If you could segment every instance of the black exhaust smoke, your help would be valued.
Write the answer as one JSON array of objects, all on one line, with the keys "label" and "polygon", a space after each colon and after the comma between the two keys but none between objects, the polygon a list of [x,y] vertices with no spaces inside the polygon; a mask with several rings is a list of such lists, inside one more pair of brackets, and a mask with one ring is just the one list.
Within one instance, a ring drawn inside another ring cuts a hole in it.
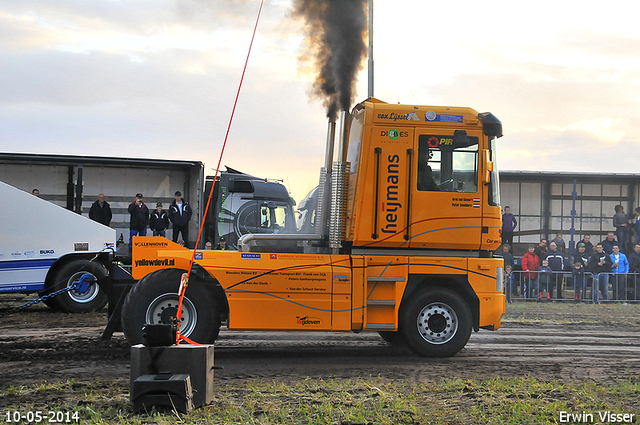
[{"label": "black exhaust smoke", "polygon": [[314,57],[314,67],[317,73],[316,80],[313,87],[313,94],[321,99],[326,108],[329,120],[336,121],[339,110],[349,110],[353,101],[353,90],[355,85],[357,73],[363,68],[367,47],[365,41],[367,34],[367,0],[294,0],[294,15],[303,17],[305,21],[309,48],[303,55],[311,52]]}]

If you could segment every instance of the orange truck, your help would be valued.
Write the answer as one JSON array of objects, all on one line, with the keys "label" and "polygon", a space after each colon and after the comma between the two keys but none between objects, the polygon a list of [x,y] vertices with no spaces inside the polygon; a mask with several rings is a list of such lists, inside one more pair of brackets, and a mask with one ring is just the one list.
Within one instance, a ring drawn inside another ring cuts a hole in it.
[{"label": "orange truck", "polygon": [[322,169],[317,211],[306,215],[315,231],[304,233],[280,233],[279,229],[285,227],[265,200],[262,207],[262,225],[274,231],[268,235],[243,235],[237,251],[189,250],[160,237],[135,237],[132,252],[132,276],[139,280],[126,298],[121,316],[125,334],[132,345],[143,341],[143,324],[170,323],[177,313],[179,278],[190,266],[191,258],[195,255],[180,321],[182,334],[199,343],[214,343],[223,322],[231,330],[376,332],[391,344],[404,344],[423,357],[453,356],[466,345],[472,331],[499,329],[505,309],[502,258],[492,258],[492,252],[500,245],[501,217],[495,140],[502,136],[502,124],[494,115],[465,108],[390,104],[371,98],[355,106],[350,114],[343,110],[337,136],[335,123],[329,123],[325,164]]}]

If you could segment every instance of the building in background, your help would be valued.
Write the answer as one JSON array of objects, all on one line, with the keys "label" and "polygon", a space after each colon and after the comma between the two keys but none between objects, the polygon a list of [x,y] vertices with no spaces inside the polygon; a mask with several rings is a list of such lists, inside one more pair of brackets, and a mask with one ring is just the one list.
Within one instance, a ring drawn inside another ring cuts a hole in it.
[{"label": "building in background", "polygon": [[514,255],[523,256],[529,243],[537,244],[541,238],[553,239],[558,232],[562,233],[567,245],[567,254],[572,253],[575,245],[585,235],[591,235],[591,240],[594,244],[606,238],[607,232],[615,231],[612,220],[615,205],[623,205],[626,213],[632,216],[634,211],[640,204],[640,174],[582,173],[562,172],[500,171],[501,205],[510,207],[518,222],[518,226],[514,233]]}]

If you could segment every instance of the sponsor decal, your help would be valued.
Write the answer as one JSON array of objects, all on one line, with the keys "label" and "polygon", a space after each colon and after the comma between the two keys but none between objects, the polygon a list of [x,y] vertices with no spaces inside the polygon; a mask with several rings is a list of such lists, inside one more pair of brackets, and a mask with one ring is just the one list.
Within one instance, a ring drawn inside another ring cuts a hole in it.
[{"label": "sponsor decal", "polygon": [[475,208],[479,208],[480,206],[480,198],[474,198],[473,201],[474,203],[473,207]]},{"label": "sponsor decal", "polygon": [[81,243],[74,243],[74,251],[89,251],[89,244],[88,242],[85,242]]},{"label": "sponsor decal", "polygon": [[136,267],[149,267],[154,266],[152,267],[167,266],[174,266],[175,264],[175,259],[155,259],[151,260],[145,259],[141,259],[139,260],[135,260],[135,263]]},{"label": "sponsor decal", "polygon": [[393,113],[385,114],[379,113],[377,116],[378,119],[386,120],[399,121],[420,121],[418,114],[414,112],[410,113],[404,114],[399,114]]},{"label": "sponsor decal", "polygon": [[389,155],[387,159],[387,176],[386,180],[387,184],[386,191],[386,202],[382,202],[382,211],[386,213],[383,217],[381,232],[386,233],[397,233],[398,210],[403,206],[399,201],[399,189],[400,177],[399,168],[400,156],[395,154],[393,155]]},{"label": "sponsor decal", "polygon": [[276,260],[277,258],[277,254],[270,254],[270,259]]},{"label": "sponsor decal", "polygon": [[22,252],[11,252],[11,257],[13,258],[17,258],[22,257]]},{"label": "sponsor decal", "polygon": [[32,250],[28,251],[25,251],[24,254],[25,257],[30,257],[28,258],[34,257],[36,256],[36,252]]},{"label": "sponsor decal", "polygon": [[401,137],[408,137],[409,133],[406,131],[400,131],[396,129],[391,129],[388,131],[382,130],[379,134],[383,137],[388,137],[392,140],[396,140]]},{"label": "sponsor decal", "polygon": [[165,242],[136,242],[135,241],[134,246],[139,247],[167,247],[169,243]]},{"label": "sponsor decal", "polygon": [[203,258],[203,253],[199,252],[196,252],[194,256],[194,259],[198,260],[202,260]]},{"label": "sponsor decal", "polygon": [[425,119],[428,121],[441,122],[463,123],[464,117],[460,115],[441,114],[437,114],[433,111],[428,111],[425,115]]},{"label": "sponsor decal", "polygon": [[41,256],[44,256],[55,255],[55,250],[53,249],[40,249],[39,252]]},{"label": "sponsor decal", "polygon": [[296,322],[298,325],[307,326],[319,325],[321,324],[321,320],[319,318],[306,316],[302,317],[298,316],[296,316]]},{"label": "sponsor decal", "polygon": [[261,258],[260,254],[244,253],[241,254],[241,259],[246,260],[260,260]]},{"label": "sponsor decal", "polygon": [[349,280],[349,276],[347,275],[334,275],[334,280],[338,280],[340,282],[348,282]]}]

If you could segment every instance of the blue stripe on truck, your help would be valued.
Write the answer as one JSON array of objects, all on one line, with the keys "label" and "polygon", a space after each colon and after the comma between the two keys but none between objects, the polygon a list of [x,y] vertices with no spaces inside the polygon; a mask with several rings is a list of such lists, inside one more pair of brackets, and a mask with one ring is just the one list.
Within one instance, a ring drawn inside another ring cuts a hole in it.
[{"label": "blue stripe on truck", "polygon": [[49,269],[54,264],[55,260],[49,260],[36,259],[32,260],[5,261],[0,262],[0,293],[17,292],[30,292],[44,289],[44,282]]}]

